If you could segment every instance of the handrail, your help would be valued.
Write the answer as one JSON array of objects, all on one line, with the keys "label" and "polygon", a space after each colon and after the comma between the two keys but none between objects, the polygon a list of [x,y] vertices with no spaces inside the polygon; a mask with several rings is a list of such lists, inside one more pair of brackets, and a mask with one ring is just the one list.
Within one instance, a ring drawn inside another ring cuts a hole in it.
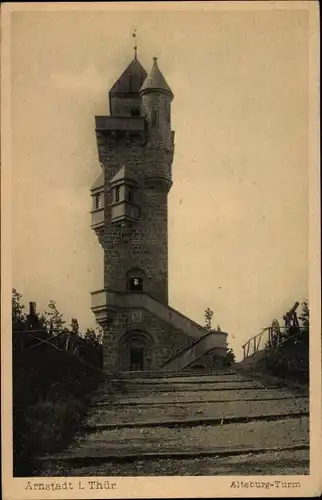
[{"label": "handrail", "polygon": [[182,369],[194,362],[204,355],[215,350],[227,350],[226,342],[224,346],[222,341],[218,342],[216,338],[218,335],[216,331],[210,331],[203,336],[191,345],[183,349],[174,355],[164,363],[161,367],[162,370],[168,370],[173,368],[181,370]]},{"label": "handrail", "polygon": [[[212,333],[218,333],[213,331],[208,331],[201,337],[192,342],[191,344],[185,347],[179,351],[177,353],[167,360],[166,360],[162,366],[163,367],[168,363],[170,362],[179,356],[184,352],[190,349]],[[225,333],[223,332],[217,332],[220,333]]]},{"label": "handrail", "polygon": [[[282,335],[289,331],[289,328],[285,326],[279,327],[279,331],[276,338],[277,341],[275,345],[272,340],[272,334],[274,333],[274,329],[271,325],[271,327],[264,328],[261,332],[250,338],[246,343],[242,345],[244,359],[245,359],[259,351],[264,351],[264,348],[268,346],[271,349],[279,348],[282,345],[289,340],[293,339],[300,335],[305,329],[305,327],[298,327],[298,332],[286,338],[282,339]],[[259,349],[264,332],[268,332],[268,339],[266,340],[266,344],[263,349]],[[250,349],[253,352],[249,353]],[[259,338],[258,342],[255,341]],[[247,352],[245,351],[247,346]],[[253,347],[253,349],[250,348]]]},{"label": "handrail", "polygon": [[[135,292],[136,295],[144,295],[148,297],[158,304],[180,316],[191,323],[192,324],[197,327],[204,330],[204,327],[179,311],[168,305],[166,305],[160,302],[148,292]],[[111,290],[107,288],[106,288],[92,292],[91,293],[92,296],[97,295],[104,292],[106,293],[109,292],[118,295],[129,295],[134,292],[126,291],[119,291]]]}]

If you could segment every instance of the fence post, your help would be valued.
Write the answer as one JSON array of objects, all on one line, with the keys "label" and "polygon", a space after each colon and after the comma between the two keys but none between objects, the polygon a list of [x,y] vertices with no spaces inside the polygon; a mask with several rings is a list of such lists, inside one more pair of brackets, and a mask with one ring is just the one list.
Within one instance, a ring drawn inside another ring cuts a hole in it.
[{"label": "fence post", "polygon": [[272,329],[270,326],[268,330],[269,336],[268,334],[269,338],[269,349],[273,348],[272,347]]}]

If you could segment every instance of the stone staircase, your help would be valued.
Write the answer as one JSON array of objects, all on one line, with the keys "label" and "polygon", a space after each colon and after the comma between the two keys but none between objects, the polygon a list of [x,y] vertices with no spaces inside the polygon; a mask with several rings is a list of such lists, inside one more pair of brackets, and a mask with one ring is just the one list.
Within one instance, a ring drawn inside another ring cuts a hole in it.
[{"label": "stone staircase", "polygon": [[[147,293],[141,293],[117,292],[104,289],[92,293],[92,309],[98,321],[102,322],[106,321],[108,308],[114,308],[117,310],[143,312],[142,317],[146,311],[159,319],[169,328],[169,332],[175,336],[177,332],[182,333],[186,340],[182,345],[178,352],[172,352],[170,358],[164,362],[161,368],[165,371],[176,372],[190,367],[203,357],[206,357],[205,364],[211,366],[212,364],[211,358],[206,356],[215,353],[224,359],[227,349],[227,333],[220,331],[208,331],[202,326],[175,309],[158,301]],[[140,323],[136,322],[135,327],[140,329]],[[143,325],[141,330],[145,330],[145,325]]]},{"label": "stone staircase", "polygon": [[40,457],[44,475],[82,476],[195,475],[260,474],[308,474],[309,458],[309,403],[307,393],[299,394],[251,379],[232,370],[206,374],[168,373],[124,373],[112,380],[106,380],[94,395],[84,425],[75,441],[60,455]]},{"label": "stone staircase", "polygon": [[[180,371],[192,367],[201,359],[214,352],[218,353],[220,350],[223,357],[226,352],[225,337],[222,337],[222,332],[213,332],[215,331],[208,332],[204,331],[203,335],[186,347],[180,350],[176,353],[161,366],[162,371]],[[212,365],[212,361],[210,358],[209,369]]]}]

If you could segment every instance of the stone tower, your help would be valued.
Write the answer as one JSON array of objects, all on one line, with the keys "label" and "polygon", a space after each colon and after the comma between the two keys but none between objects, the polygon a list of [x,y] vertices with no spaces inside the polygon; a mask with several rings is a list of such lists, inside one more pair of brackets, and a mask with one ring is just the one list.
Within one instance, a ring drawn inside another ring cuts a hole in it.
[{"label": "stone tower", "polygon": [[104,367],[108,371],[159,369],[177,353],[195,342],[196,336],[191,331],[191,324],[199,327],[199,339],[205,332],[201,327],[168,306],[168,194],[172,184],[172,166],[174,151],[174,133],[171,129],[171,104],[174,96],[154,58],[151,71],[148,75],[136,56],[109,91],[110,116],[96,116],[96,132],[99,160],[103,171],[92,187],[93,208],[92,213],[92,225],[104,250],[104,290],[93,293],[93,310],[104,331]]}]

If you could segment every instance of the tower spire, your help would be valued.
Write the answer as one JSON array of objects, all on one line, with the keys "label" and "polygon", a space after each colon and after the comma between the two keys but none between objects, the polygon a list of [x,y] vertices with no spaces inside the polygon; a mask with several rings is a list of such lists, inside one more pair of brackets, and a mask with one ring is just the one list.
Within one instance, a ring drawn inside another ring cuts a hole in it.
[{"label": "tower spire", "polygon": [[136,34],[137,30],[138,29],[134,28],[132,36],[133,37],[134,45],[134,58],[137,59],[137,43]]}]

